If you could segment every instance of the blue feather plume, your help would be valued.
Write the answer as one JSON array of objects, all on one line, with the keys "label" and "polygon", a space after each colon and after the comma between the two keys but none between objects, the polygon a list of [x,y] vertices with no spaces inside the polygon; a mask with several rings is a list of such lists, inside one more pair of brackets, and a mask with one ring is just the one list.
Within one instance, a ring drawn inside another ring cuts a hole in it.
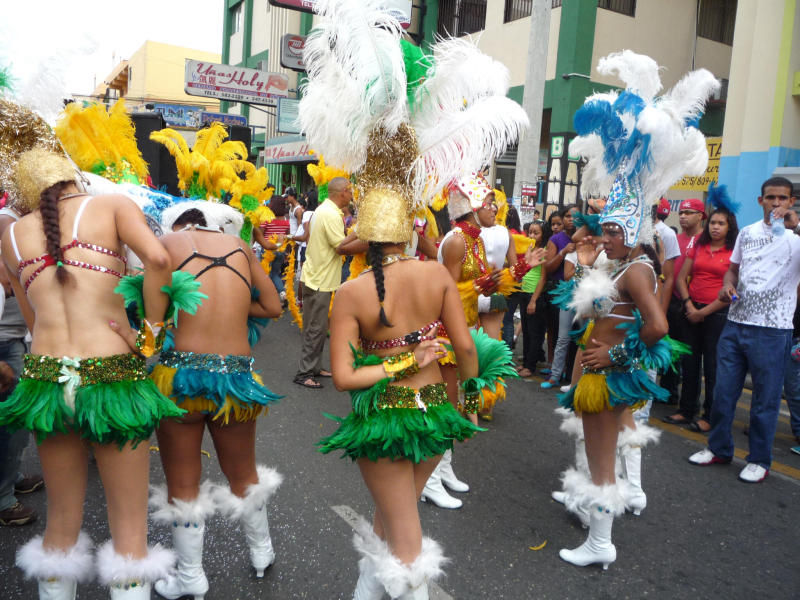
[{"label": "blue feather plume", "polygon": [[740,203],[734,200],[729,194],[727,190],[727,185],[715,185],[713,182],[709,184],[708,193],[708,201],[716,208],[723,208],[736,215],[740,207]]}]

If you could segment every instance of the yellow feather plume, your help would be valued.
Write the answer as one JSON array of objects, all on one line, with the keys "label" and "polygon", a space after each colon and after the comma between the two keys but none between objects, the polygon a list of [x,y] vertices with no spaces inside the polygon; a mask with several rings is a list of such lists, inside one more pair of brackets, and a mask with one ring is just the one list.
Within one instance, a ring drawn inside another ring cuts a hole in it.
[{"label": "yellow feather plume", "polygon": [[506,220],[509,209],[506,194],[502,191],[498,189],[494,189],[495,199],[495,203],[498,209],[495,220],[495,224],[506,226]]},{"label": "yellow feather plume", "polygon": [[307,171],[314,181],[317,187],[326,183],[337,177],[350,178],[350,174],[339,168],[333,167],[326,165],[323,155],[319,155],[319,159],[318,164],[310,163],[307,166]]},{"label": "yellow feather plume", "polygon": [[433,209],[438,212],[443,209],[447,205],[448,199],[446,193],[443,191],[436,195],[431,205]]},{"label": "yellow feather plume", "polygon": [[515,247],[515,251],[518,255],[523,254],[530,248],[530,249],[534,248],[536,243],[534,239],[521,234],[513,234],[512,232],[511,236]]}]

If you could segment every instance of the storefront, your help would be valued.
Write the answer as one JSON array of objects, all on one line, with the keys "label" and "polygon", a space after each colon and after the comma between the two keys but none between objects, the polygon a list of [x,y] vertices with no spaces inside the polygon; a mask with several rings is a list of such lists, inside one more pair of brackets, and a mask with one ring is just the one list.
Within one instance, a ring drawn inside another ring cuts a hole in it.
[{"label": "storefront", "polygon": [[276,193],[282,193],[286,187],[294,187],[301,193],[314,187],[313,179],[308,175],[306,168],[308,164],[317,160],[316,155],[310,153],[310,146],[303,135],[286,135],[272,138],[267,141],[263,150],[259,152],[257,166],[266,166],[270,182],[276,186]]}]

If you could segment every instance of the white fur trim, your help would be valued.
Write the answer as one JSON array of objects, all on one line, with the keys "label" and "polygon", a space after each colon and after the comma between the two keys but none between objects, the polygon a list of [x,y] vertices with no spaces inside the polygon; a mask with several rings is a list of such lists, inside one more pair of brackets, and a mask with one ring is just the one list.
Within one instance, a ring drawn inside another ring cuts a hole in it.
[{"label": "white fur trim", "polygon": [[81,532],[75,545],[65,551],[43,549],[43,536],[36,536],[18,550],[16,557],[16,563],[23,571],[27,578],[46,579],[54,578],[84,582],[91,580],[94,574],[93,564],[92,541],[85,532]]},{"label": "white fur trim", "polygon": [[559,427],[560,430],[568,435],[576,438],[583,439],[584,435],[582,419],[576,415],[573,411],[568,411],[568,416],[565,417]]},{"label": "white fur trim", "polygon": [[604,269],[591,269],[578,283],[574,291],[572,299],[567,306],[576,312],[576,318],[582,318],[593,317],[604,312],[608,314],[612,308],[612,304],[617,298],[618,294],[614,282]]},{"label": "white fur trim", "polygon": [[617,443],[618,447],[629,446],[635,446],[644,447],[651,443],[657,443],[660,439],[661,431],[655,428],[639,422],[633,430],[626,426],[619,435]]},{"label": "white fur trim", "polygon": [[227,486],[213,486],[212,496],[217,507],[223,515],[232,520],[239,520],[245,512],[252,512],[268,502],[283,480],[283,476],[274,469],[261,465],[257,465],[258,483],[249,486],[243,498],[234,495]]},{"label": "white fur trim", "polygon": [[198,495],[193,501],[186,501],[175,498],[169,503],[166,486],[151,486],[151,495],[149,501],[150,506],[154,509],[150,517],[156,522],[168,524],[176,522],[190,522],[194,523],[203,522],[215,513],[216,507],[211,494],[212,484],[208,481],[204,481],[200,486]]},{"label": "white fur trim", "polygon": [[98,580],[103,585],[110,585],[114,583],[122,583],[132,580],[142,580],[146,582],[151,582],[166,578],[172,571],[176,561],[176,557],[174,553],[158,544],[152,547],[148,547],[147,557],[136,559],[118,554],[114,549],[112,541],[109,541],[99,548],[97,555]]},{"label": "white fur trim", "polygon": [[625,503],[617,485],[609,485],[599,486],[592,483],[588,476],[574,469],[567,469],[562,475],[563,488],[566,493],[566,507],[571,512],[577,512],[577,507],[584,507],[595,511],[599,506],[609,511],[616,516],[623,514],[625,509]]}]

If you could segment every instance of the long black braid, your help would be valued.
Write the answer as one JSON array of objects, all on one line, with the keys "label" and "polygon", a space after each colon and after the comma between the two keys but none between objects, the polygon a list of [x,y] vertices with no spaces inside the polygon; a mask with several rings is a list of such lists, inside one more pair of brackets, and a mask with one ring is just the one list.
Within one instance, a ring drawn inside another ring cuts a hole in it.
[{"label": "long black braid", "polygon": [[60,182],[45,190],[41,193],[39,208],[42,219],[43,230],[46,240],[47,253],[56,261],[56,278],[59,284],[63,285],[69,280],[69,274],[63,264],[63,253],[61,249],[61,240],[58,201],[66,187],[72,184],[72,182]]},{"label": "long black braid", "polygon": [[374,275],[377,293],[380,305],[380,311],[379,316],[381,324],[387,327],[394,327],[389,321],[385,313],[383,304],[385,296],[383,264],[383,259],[382,244],[375,242],[369,242],[369,246],[367,254],[367,260],[372,269]]}]

